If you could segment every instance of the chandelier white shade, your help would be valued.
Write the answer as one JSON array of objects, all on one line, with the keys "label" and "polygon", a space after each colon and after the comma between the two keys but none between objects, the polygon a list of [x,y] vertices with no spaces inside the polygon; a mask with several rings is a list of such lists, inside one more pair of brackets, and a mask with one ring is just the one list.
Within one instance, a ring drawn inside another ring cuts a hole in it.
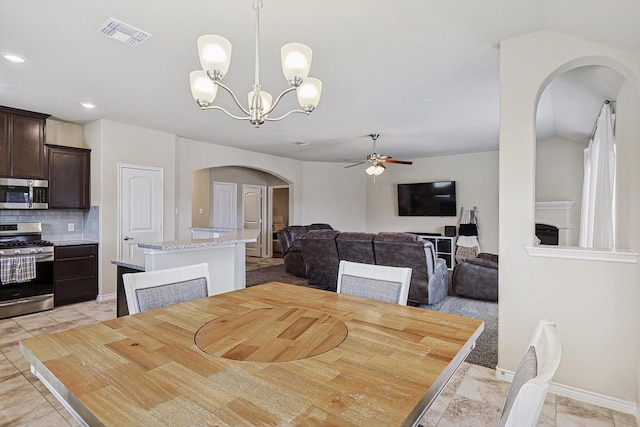
[{"label": "chandelier white shade", "polygon": [[297,78],[305,79],[308,76],[310,69],[312,57],[312,50],[306,45],[298,43],[290,43],[285,45],[281,49],[281,61],[283,73],[287,81]]},{"label": "chandelier white shade", "polygon": [[302,84],[298,87],[297,91],[297,95],[298,101],[300,105],[305,111],[307,110],[312,111],[319,102],[322,90],[322,82],[315,78],[305,78]]},{"label": "chandelier white shade", "polygon": [[204,71],[200,70],[201,71],[194,71],[190,73],[190,84],[193,97],[197,100],[199,104],[211,104],[216,97],[218,86],[208,77]]},{"label": "chandelier white shade", "polygon": [[217,70],[220,74],[220,79],[226,74],[230,65],[232,49],[232,45],[226,38],[215,35],[204,35],[199,37],[197,43],[200,63],[203,70]]},{"label": "chandelier white shade", "polygon": [[[289,85],[274,101],[272,95],[261,90],[259,70],[259,15],[262,4],[262,0],[254,0],[253,6],[256,16],[256,27],[255,78],[253,89],[248,95],[248,108],[244,107],[233,92],[221,82],[229,69],[231,59],[232,45],[226,38],[216,35],[204,35],[198,38],[197,43],[200,62],[202,69],[190,73],[190,85],[193,98],[202,109],[215,109],[220,110],[235,119],[248,121],[258,127],[266,121],[275,121],[283,119],[294,113],[310,114],[318,105],[322,91],[322,82],[315,78],[308,77],[311,65],[312,51],[308,46],[298,43],[287,43],[281,49],[281,62],[283,74]],[[268,117],[276,107],[284,95],[295,90],[301,109],[292,110],[278,117]],[[213,104],[219,87],[230,94],[234,102],[244,115],[236,115],[219,106]]]}]

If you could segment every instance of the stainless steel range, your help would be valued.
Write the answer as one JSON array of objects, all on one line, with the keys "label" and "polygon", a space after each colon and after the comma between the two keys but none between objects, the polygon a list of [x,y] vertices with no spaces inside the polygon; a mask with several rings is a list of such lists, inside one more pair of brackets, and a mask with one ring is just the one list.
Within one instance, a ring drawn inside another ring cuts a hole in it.
[{"label": "stainless steel range", "polygon": [[41,223],[1,223],[0,228],[0,319],[10,317],[52,309],[54,302],[53,270],[54,254],[54,248],[52,243],[41,239],[42,230]]}]

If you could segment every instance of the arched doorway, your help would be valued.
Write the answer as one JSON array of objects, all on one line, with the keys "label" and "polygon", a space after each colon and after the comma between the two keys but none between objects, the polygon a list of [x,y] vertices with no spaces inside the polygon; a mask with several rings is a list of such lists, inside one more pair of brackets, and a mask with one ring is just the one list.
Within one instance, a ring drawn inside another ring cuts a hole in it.
[{"label": "arched doorway", "polygon": [[[235,216],[235,223],[237,228],[243,228],[246,221],[246,214],[250,211],[252,215],[251,222],[257,223],[261,230],[260,241],[251,247],[247,246],[247,254],[258,257],[272,257],[275,249],[277,254],[277,247],[274,243],[273,231],[275,226],[284,226],[288,225],[292,203],[290,196],[290,183],[268,172],[242,166],[221,166],[197,170],[192,173],[192,228],[207,228],[217,226],[215,213],[221,202],[217,202],[214,193],[214,184],[225,184],[227,188],[235,188],[236,196],[232,201],[227,203],[234,212],[226,214]],[[255,189],[261,189],[259,198],[251,197],[252,203],[259,204],[248,210],[245,206],[245,192],[248,188],[252,195]]]}]

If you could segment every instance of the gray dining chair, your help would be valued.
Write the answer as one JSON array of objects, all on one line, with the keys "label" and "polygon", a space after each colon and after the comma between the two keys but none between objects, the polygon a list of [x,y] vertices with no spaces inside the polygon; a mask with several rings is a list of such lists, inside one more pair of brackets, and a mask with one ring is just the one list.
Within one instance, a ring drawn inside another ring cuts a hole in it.
[{"label": "gray dining chair", "polygon": [[337,288],[337,292],[340,293],[394,303],[403,305],[407,305],[412,269],[403,267],[394,267],[359,263],[342,260],[339,265]]},{"label": "gray dining chair", "polygon": [[209,267],[207,263],[199,264],[167,269],[136,273],[130,273],[122,275],[129,314],[133,314],[165,306],[208,296],[213,294],[213,290],[209,275]]},{"label": "gray dining chair", "polygon": [[550,383],[559,365],[561,357],[561,349],[560,340],[554,323],[543,319],[537,326],[530,342],[528,350],[522,359],[517,369],[507,395],[498,427],[513,427],[536,426]]}]

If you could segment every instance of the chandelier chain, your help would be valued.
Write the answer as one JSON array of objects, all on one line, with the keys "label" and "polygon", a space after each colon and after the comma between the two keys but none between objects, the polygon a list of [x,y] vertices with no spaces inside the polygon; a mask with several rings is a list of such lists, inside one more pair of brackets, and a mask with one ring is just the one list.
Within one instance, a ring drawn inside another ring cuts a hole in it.
[{"label": "chandelier chain", "polygon": [[261,0],[254,0],[253,3],[253,10],[258,11],[260,11],[263,7],[263,1]]}]

